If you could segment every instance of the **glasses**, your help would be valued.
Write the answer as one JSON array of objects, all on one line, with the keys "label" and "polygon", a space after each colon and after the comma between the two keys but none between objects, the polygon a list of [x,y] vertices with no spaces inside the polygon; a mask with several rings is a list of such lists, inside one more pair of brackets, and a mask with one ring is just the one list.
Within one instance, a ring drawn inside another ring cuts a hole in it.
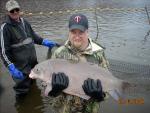
[{"label": "glasses", "polygon": [[21,10],[18,8],[16,8],[12,10],[11,9],[10,13],[19,12]]}]

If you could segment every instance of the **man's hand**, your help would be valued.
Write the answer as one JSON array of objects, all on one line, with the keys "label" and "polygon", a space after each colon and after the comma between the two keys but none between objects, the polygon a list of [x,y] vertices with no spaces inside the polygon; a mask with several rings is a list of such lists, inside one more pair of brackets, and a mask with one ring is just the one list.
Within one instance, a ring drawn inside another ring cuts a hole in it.
[{"label": "man's hand", "polygon": [[94,99],[99,102],[104,100],[105,95],[103,91],[102,90],[101,82],[98,78],[95,82],[93,79],[87,78],[89,79],[85,80],[83,85],[82,86],[83,89],[85,93],[86,94],[92,98],[93,99]]},{"label": "man's hand", "polygon": [[17,69],[13,63],[9,65],[8,68],[9,71],[12,76],[17,79],[22,79],[20,80],[24,79],[23,73]]},{"label": "man's hand", "polygon": [[47,39],[44,39],[42,43],[42,45],[46,46],[50,48],[54,48],[52,47],[57,46],[59,47],[60,45],[54,41],[51,41]]},{"label": "man's hand", "polygon": [[59,95],[62,91],[63,90],[68,87],[69,83],[69,81],[68,76],[63,73],[59,72],[60,73],[55,74],[57,73],[53,73],[52,78],[52,89],[49,93],[48,95],[51,96],[55,97]]}]

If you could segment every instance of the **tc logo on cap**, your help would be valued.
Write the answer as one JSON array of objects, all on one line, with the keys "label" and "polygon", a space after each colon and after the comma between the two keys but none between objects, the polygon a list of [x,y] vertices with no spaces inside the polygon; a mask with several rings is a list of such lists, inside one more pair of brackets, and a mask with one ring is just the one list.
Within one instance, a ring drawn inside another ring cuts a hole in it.
[{"label": "tc logo on cap", "polygon": [[85,15],[81,14],[74,14],[70,17],[69,22],[69,29],[70,31],[74,29],[78,29],[84,32],[87,28],[88,30],[88,20]]},{"label": "tc logo on cap", "polygon": [[81,19],[81,17],[80,16],[76,16],[75,18],[74,16],[74,21],[77,23],[79,23]]}]

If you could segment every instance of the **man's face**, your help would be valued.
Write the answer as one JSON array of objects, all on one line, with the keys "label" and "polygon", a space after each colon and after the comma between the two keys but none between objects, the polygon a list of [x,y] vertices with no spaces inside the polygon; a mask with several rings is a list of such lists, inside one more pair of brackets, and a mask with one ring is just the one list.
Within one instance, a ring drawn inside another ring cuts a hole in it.
[{"label": "man's face", "polygon": [[8,12],[8,14],[12,19],[17,21],[19,19],[20,15],[20,9],[18,8],[16,8]]},{"label": "man's face", "polygon": [[74,30],[69,31],[69,41],[70,41],[72,46],[78,49],[83,50],[87,47],[89,42],[88,41],[88,30],[85,30],[84,32],[80,30],[76,29],[72,29]]}]

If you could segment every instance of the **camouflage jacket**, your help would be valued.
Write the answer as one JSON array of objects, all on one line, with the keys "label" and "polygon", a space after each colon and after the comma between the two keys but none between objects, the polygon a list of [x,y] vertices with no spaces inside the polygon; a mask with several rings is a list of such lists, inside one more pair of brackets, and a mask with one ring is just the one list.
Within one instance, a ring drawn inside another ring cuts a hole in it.
[{"label": "camouflage jacket", "polygon": [[[90,39],[89,40],[89,46],[83,51],[79,51],[71,47],[70,42],[68,41],[66,41],[65,45],[64,45],[60,47],[53,53],[52,58],[59,58],[64,59],[71,60],[79,62],[90,62],[95,63],[102,67],[107,68],[108,66],[108,62],[105,57],[104,53],[104,49],[102,47],[95,43]],[[69,95],[63,93],[63,94],[55,98],[52,98],[52,103],[51,101],[52,107],[56,108],[57,113],[98,113],[99,109],[99,103],[93,100],[88,100],[88,101],[75,96]]]}]

